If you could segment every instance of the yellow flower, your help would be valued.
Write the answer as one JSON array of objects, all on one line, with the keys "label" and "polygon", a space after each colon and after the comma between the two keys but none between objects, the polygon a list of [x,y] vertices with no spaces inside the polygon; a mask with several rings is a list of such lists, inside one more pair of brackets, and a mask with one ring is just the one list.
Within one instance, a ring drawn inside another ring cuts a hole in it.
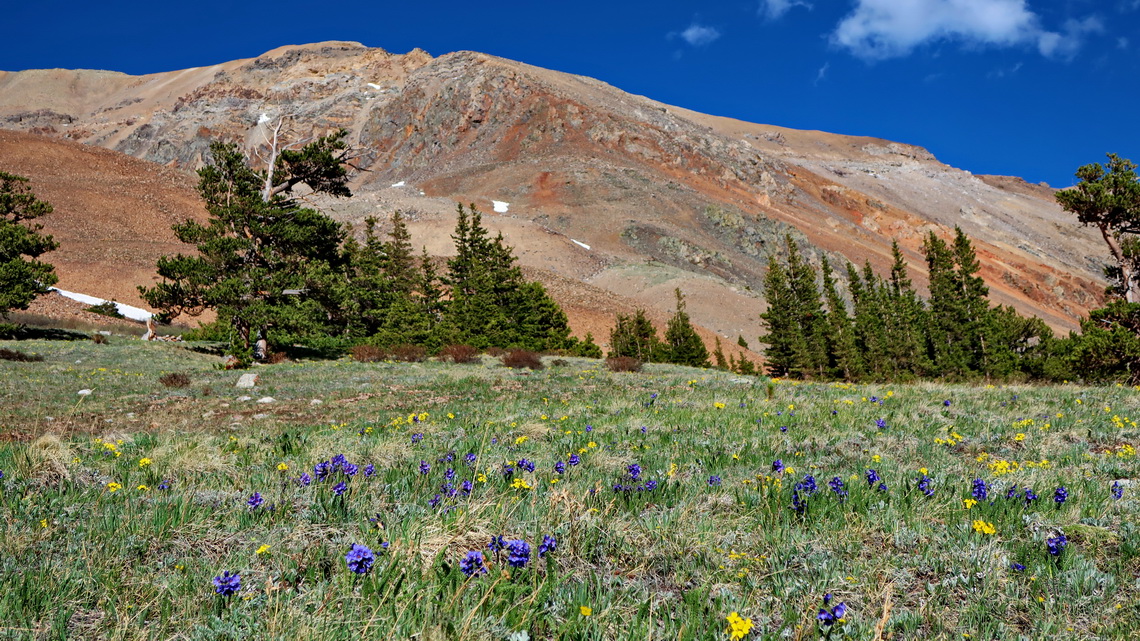
[{"label": "yellow flower", "polygon": [[979,502],[974,499],[964,499],[963,502],[965,509],[969,510]]},{"label": "yellow flower", "polygon": [[517,489],[531,489],[531,487],[527,481],[520,477],[515,479],[512,483],[511,487]]},{"label": "yellow flower", "polygon": [[585,617],[591,616],[593,611],[591,607],[582,605],[579,609],[581,616],[587,616]]},{"label": "yellow flower", "polygon": [[45,517],[45,519],[42,519],[40,523],[42,528],[47,528],[48,526],[48,521]]},{"label": "yellow flower", "polygon": [[264,554],[270,550],[270,546],[267,544],[262,544],[257,550],[255,554],[260,555]]},{"label": "yellow flower", "polygon": [[924,475],[927,475],[928,473],[928,469],[924,467],[923,467],[919,469],[919,472]]},{"label": "yellow flower", "polygon": [[110,492],[115,492],[122,489],[122,485],[117,482],[111,482],[107,484],[106,489]]},{"label": "yellow flower", "polygon": [[279,471],[286,471],[290,468],[289,467],[285,462],[281,462],[275,467]]},{"label": "yellow flower", "polygon": [[528,436],[522,435],[524,436],[520,436],[515,439],[515,445],[520,445],[524,443],[528,440]]},{"label": "yellow flower", "polygon": [[721,402],[715,402],[713,406],[717,409],[723,409],[726,407],[725,403]]},{"label": "yellow flower", "polygon": [[454,419],[455,417],[456,416],[452,413],[450,411],[447,415],[448,419]]},{"label": "yellow flower", "polygon": [[138,464],[140,468],[146,468],[152,464],[152,459],[143,457],[139,460]]},{"label": "yellow flower", "polygon": [[476,481],[481,483],[485,483],[487,482],[487,478],[485,474],[481,473],[476,477]]},{"label": "yellow flower", "polygon": [[882,462],[881,461],[881,456],[877,454],[872,456],[872,461],[876,463]]},{"label": "yellow flower", "polygon": [[136,487],[136,490],[141,491],[145,491],[149,490],[148,486],[145,485],[145,484],[141,484]]},{"label": "yellow flower", "polygon": [[595,448],[597,447],[597,443],[593,441],[591,441],[587,444],[587,448]]},{"label": "yellow flower", "polygon": [[729,628],[725,631],[729,635],[731,639],[736,640],[742,639],[751,631],[753,624],[750,618],[741,618],[738,613],[734,611],[726,617]]},{"label": "yellow flower", "polygon": [[1017,433],[1014,438],[1015,441],[1022,441],[1026,438],[1026,434],[1024,433]]},{"label": "yellow flower", "polygon": [[973,530],[976,532],[987,535],[992,535],[996,533],[996,529],[992,524],[979,519],[972,522]]}]

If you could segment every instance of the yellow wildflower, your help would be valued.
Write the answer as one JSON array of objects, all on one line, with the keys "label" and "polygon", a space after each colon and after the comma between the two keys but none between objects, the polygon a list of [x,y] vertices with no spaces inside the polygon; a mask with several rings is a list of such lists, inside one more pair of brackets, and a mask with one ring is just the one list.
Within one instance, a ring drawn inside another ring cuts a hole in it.
[{"label": "yellow wildflower", "polygon": [[520,436],[515,439],[515,445],[520,445],[524,443],[528,440],[528,436],[524,435]]},{"label": "yellow wildflower", "polygon": [[586,617],[591,616],[593,611],[591,607],[582,605],[579,609],[580,615]]},{"label": "yellow wildflower", "polygon": [[973,530],[976,532],[987,535],[992,535],[996,533],[996,529],[992,523],[985,522],[984,520],[979,519],[972,522]]},{"label": "yellow wildflower", "polygon": [[269,551],[271,546],[267,544],[262,544],[256,551],[255,555],[260,555],[264,554]]},{"label": "yellow wildflower", "polygon": [[143,457],[139,460],[138,464],[140,468],[146,468],[152,464],[152,459]]},{"label": "yellow wildflower", "polygon": [[726,617],[728,625],[726,632],[730,637],[730,639],[736,640],[743,639],[751,631],[753,624],[751,618],[742,618],[735,610]]},{"label": "yellow wildflower", "polygon": [[969,510],[979,502],[974,499],[964,499],[963,502],[965,509]]},{"label": "yellow wildflower", "polygon": [[279,471],[286,471],[290,468],[288,466],[285,462],[281,462],[275,467]]},{"label": "yellow wildflower", "polygon": [[115,492],[122,489],[122,485],[117,482],[111,482],[107,484],[106,489],[110,492]]}]

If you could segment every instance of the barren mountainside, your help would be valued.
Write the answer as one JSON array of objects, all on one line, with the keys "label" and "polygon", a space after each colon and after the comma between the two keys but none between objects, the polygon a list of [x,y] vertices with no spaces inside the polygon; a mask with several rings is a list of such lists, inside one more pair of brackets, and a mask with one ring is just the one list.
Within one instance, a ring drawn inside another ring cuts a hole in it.
[{"label": "barren mountainside", "polygon": [[[1050,188],[1007,177],[978,176],[943,165],[924,149],[883,140],[795,130],[704,115],[634,96],[600,82],[471,52],[432,57],[419,49],[400,56],[354,43],[333,42],[280,48],[250,60],[138,77],[106,71],[36,70],[0,74],[0,127],[42,135],[0,138],[0,169],[29,175],[38,191],[53,169],[35,161],[39,148],[83,157],[83,148],[43,138],[63,138],[160,164],[118,162],[127,181],[136,176],[141,197],[117,213],[160,221],[138,225],[134,241],[165,252],[172,238],[165,214],[201,215],[191,199],[195,170],[214,139],[228,139],[263,150],[271,128],[281,123],[290,140],[299,141],[343,127],[359,154],[351,199],[317,201],[335,219],[352,223],[401,209],[409,213],[413,242],[440,256],[449,253],[455,201],[477,203],[489,227],[503,232],[530,273],[546,282],[571,315],[571,325],[604,341],[613,313],[648,306],[662,322],[672,308],[674,287],[685,292],[694,321],[732,346],[740,334],[755,346],[764,304],[758,293],[768,256],[781,250],[783,234],[792,233],[811,247],[809,253],[887,268],[892,237],[901,242],[920,288],[925,282],[920,240],[930,229],[946,236],[958,224],[973,238],[993,300],[1041,317],[1056,329],[1069,329],[1103,298],[1103,242],[1055,205]],[[89,258],[87,280],[62,268],[62,286],[138,304],[132,285],[147,282],[142,251],[98,249],[125,246],[113,237],[87,229],[58,252],[66,260],[80,247]],[[58,211],[43,222],[50,229],[86,229],[75,220],[101,221],[111,214],[77,196],[45,189],[41,193]],[[177,188],[154,181],[176,174]]]}]

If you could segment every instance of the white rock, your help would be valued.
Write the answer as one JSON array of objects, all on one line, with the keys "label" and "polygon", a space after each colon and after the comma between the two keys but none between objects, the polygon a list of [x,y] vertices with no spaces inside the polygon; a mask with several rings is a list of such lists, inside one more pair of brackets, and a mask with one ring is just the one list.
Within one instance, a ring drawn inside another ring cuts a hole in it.
[{"label": "white rock", "polygon": [[509,202],[497,201],[492,200],[494,212],[499,213],[507,213],[509,209]]},{"label": "white rock", "polygon": [[236,384],[236,388],[254,388],[259,381],[259,376],[256,374],[250,373],[246,373],[241,375]]},{"label": "white rock", "polygon": [[406,182],[402,180],[398,182],[391,185],[391,188],[398,188],[406,186]]},{"label": "white rock", "polygon": [[314,399],[310,401],[309,405],[312,406],[317,406],[323,404],[323,401],[319,399]]},{"label": "white rock", "polygon": [[82,396],[86,396],[92,394],[92,390],[90,389],[82,389],[77,392],[78,395]]},{"label": "white rock", "polygon": [[235,399],[238,401],[243,402],[252,400],[252,396],[242,396]]},{"label": "white rock", "polygon": [[274,397],[270,397],[266,396],[268,397],[264,397],[257,400],[257,403],[261,404],[265,404],[274,403],[275,401]]}]

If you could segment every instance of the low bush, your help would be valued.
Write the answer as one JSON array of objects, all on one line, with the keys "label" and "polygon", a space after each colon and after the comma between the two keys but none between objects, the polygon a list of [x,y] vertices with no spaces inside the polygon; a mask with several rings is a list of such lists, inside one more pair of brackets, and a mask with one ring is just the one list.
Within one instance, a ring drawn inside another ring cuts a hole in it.
[{"label": "low bush", "polygon": [[124,315],[120,313],[115,302],[109,301],[103,301],[105,302],[88,307],[85,311],[112,318],[125,319]]},{"label": "low bush", "polygon": [[500,358],[504,366],[516,369],[527,368],[533,370],[540,370],[544,368],[540,356],[536,353],[528,350],[518,349],[514,349],[509,351]]},{"label": "low bush", "polygon": [[458,364],[474,363],[480,361],[479,352],[476,348],[469,345],[461,344],[451,344],[442,348],[439,354],[440,361],[449,361]]},{"label": "low bush", "polygon": [[401,362],[423,362],[427,357],[427,353],[424,347],[417,345],[404,344],[390,348],[390,355],[393,360]]},{"label": "low bush", "polygon": [[20,362],[39,362],[44,360],[43,356],[36,354],[30,354],[14,350],[0,348],[0,360],[4,360]]},{"label": "low bush", "polygon": [[96,333],[91,336],[93,343],[98,344],[109,344],[109,340],[107,336],[100,333]]},{"label": "low bush", "polygon": [[502,356],[507,353],[507,350],[499,347],[490,347],[486,349],[486,353],[491,356],[497,358]]},{"label": "low bush", "polygon": [[606,368],[612,372],[640,372],[643,364],[641,361],[636,358],[625,356],[619,357],[606,358]]},{"label": "low bush", "polygon": [[189,376],[184,373],[168,373],[159,377],[159,381],[164,387],[178,389],[188,387],[191,381]]},{"label": "low bush", "polygon": [[388,352],[382,348],[374,345],[364,344],[353,346],[350,351],[353,359],[358,362],[369,363],[383,361],[389,358]]}]

